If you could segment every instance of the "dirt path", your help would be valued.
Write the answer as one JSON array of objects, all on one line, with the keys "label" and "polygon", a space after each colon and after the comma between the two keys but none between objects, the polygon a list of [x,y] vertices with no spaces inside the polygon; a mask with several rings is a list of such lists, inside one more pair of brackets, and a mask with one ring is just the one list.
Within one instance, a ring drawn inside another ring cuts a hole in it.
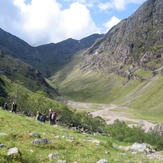
[{"label": "dirt path", "polygon": [[[157,124],[154,124],[146,120],[138,119],[133,118],[128,115],[128,114],[123,111],[126,108],[116,106],[116,105],[98,104],[90,103],[78,102],[68,101],[67,105],[71,107],[76,109],[83,110],[90,112],[93,116],[94,117],[99,116],[106,120],[107,124],[111,124],[115,122],[114,121],[118,119],[118,120],[127,122],[128,121],[130,123],[129,126],[135,126],[139,125],[146,131],[147,131],[151,128],[155,128],[153,127]],[[120,111],[114,111],[115,108],[119,108]]]}]

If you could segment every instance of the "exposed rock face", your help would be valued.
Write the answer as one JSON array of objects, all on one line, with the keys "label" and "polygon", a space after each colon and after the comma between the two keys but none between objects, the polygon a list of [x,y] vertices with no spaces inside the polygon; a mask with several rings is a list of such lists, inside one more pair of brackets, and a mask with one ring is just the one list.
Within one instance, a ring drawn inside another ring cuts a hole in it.
[{"label": "exposed rock face", "polygon": [[[163,0],[148,0],[132,15],[128,18],[122,21],[117,25],[112,28],[108,33],[91,48],[87,51],[84,57],[85,62],[81,65],[82,69],[90,69],[96,71],[101,71],[105,73],[109,73],[113,72],[123,76],[127,77],[131,74],[138,68],[143,68],[149,70],[156,71],[162,69],[163,47]],[[132,68],[125,69],[126,65],[132,65]]]},{"label": "exposed rock face", "polygon": [[158,133],[160,136],[163,136],[163,124],[159,124],[154,127],[154,132]]}]

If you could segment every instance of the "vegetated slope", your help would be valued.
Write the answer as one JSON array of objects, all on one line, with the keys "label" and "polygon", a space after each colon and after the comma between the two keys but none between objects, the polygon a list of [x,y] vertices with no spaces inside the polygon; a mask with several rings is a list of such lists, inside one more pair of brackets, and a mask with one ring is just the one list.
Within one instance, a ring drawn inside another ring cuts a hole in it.
[{"label": "vegetated slope", "polygon": [[[53,97],[57,95],[57,91],[49,85],[39,71],[34,68],[31,66],[18,59],[12,57],[6,54],[2,51],[0,53],[0,76],[5,76],[12,81],[21,85],[34,92],[40,91],[44,92],[47,96],[52,97],[53,95]],[[5,82],[2,82],[2,83],[1,90],[3,86],[4,90],[5,88]],[[6,96],[7,93],[3,93],[3,90],[1,96],[7,97]]]},{"label": "vegetated slope", "polygon": [[[138,110],[143,114],[147,114],[152,117],[152,115],[162,115],[162,109],[163,105],[161,100],[163,97],[163,86],[162,88],[163,79],[162,75],[163,69],[163,29],[163,23],[162,19],[163,15],[163,0],[148,0],[132,15],[128,18],[122,21],[111,29],[103,38],[98,41],[89,49],[84,53],[75,58],[61,71],[56,74],[52,79],[55,83],[59,83],[61,93],[65,94],[68,97],[79,101],[104,102],[115,102],[119,104],[128,106]],[[71,70],[66,72],[66,69]]]},{"label": "vegetated slope", "polygon": [[29,44],[15,36],[1,29],[0,30],[0,50],[2,50],[8,54],[16,58],[18,58],[31,65],[35,68],[39,70],[44,76],[49,76],[51,75],[64,65],[71,57],[74,53],[92,46],[97,39],[102,37],[103,35],[98,34],[94,34],[83,39],[79,40],[69,39],[55,44],[53,43],[36,47],[33,47],[29,45]]},{"label": "vegetated slope", "polygon": [[[47,123],[42,123],[32,118],[21,115],[17,115],[0,109],[0,129],[1,127],[0,135],[1,133],[0,140],[2,146],[3,143],[4,147],[1,146],[0,161],[1,162],[46,162],[44,163],[52,162],[56,162],[59,160],[66,160],[66,162],[75,162],[73,161],[88,163],[93,163],[98,161],[102,159],[108,160],[110,162],[120,162],[129,161],[142,162],[146,161],[150,162],[154,161],[149,158],[143,154],[132,154],[132,152],[124,151],[115,148],[114,146],[122,145],[122,143],[115,141],[112,137],[96,135],[78,133],[77,131],[69,130],[60,126],[52,126]],[[7,156],[8,150],[13,147],[17,147],[20,153],[15,156]],[[33,144],[34,140],[43,138],[49,141],[47,144]],[[49,154],[54,154],[56,157],[51,160],[48,157]],[[123,143],[124,146],[128,144]],[[161,161],[155,160],[157,162]]]}]

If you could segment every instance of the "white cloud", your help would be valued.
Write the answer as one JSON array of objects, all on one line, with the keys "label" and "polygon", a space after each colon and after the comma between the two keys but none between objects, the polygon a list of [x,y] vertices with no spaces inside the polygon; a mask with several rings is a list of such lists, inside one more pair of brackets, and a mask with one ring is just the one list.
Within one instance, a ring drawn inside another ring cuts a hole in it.
[{"label": "white cloud", "polygon": [[111,0],[110,2],[102,3],[101,2],[98,6],[100,10],[106,10],[110,9],[123,10],[127,8],[125,7],[129,4],[140,4],[146,1],[147,0]]},{"label": "white cloud", "polygon": [[65,30],[66,33],[64,34],[67,34],[67,37],[73,37],[77,38],[82,36],[84,33],[84,35],[88,35],[92,31],[97,31],[97,28],[94,23],[91,17],[89,10],[83,5],[77,2],[71,5],[69,9],[64,10],[62,13],[63,23],[64,27],[66,27]]},{"label": "white cloud", "polygon": [[[68,9],[62,10],[62,6],[55,0],[31,0],[31,3],[26,4],[24,0],[4,0],[0,2],[0,6],[4,5],[4,11],[0,10],[0,27],[1,27],[15,35],[16,35],[26,41],[30,44],[35,45],[42,44],[50,42],[56,42],[61,41],[70,37],[77,39],[80,39],[84,37],[93,33],[98,32],[98,29],[92,19],[91,15],[89,11],[85,5],[78,2],[72,3]],[[9,5],[12,13],[9,12]],[[9,21],[5,21],[7,16],[8,20]],[[5,15],[3,14],[5,10]]]},{"label": "white cloud", "polygon": [[101,9],[99,10],[109,10],[107,9],[113,8],[113,4],[109,2],[105,2],[107,3],[101,3],[97,6]]},{"label": "white cloud", "polygon": [[106,32],[111,29],[111,28],[117,24],[121,21],[120,19],[114,16],[110,19],[110,20],[105,23],[104,25],[106,29]]},{"label": "white cloud", "polygon": [[119,10],[124,10],[127,4],[126,2],[128,1],[125,0],[114,0],[113,3],[116,9]]},{"label": "white cloud", "polygon": [[111,9],[122,10],[125,8],[126,2],[125,0],[112,0],[112,1],[104,3],[100,3],[98,6],[100,10],[104,11],[105,10]]}]

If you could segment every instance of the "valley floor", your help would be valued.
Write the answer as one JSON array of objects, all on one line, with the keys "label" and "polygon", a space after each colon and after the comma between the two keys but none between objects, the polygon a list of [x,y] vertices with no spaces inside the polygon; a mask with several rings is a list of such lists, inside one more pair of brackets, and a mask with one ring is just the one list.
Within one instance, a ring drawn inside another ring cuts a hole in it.
[{"label": "valley floor", "polygon": [[132,127],[133,125],[135,126],[139,125],[141,127],[146,131],[147,131],[152,128],[157,124],[155,123],[153,123],[147,120],[139,119],[136,118],[132,116],[133,115],[127,112],[126,111],[127,108],[123,107],[120,107],[114,104],[100,104],[90,103],[80,102],[68,101],[67,104],[69,106],[76,109],[85,111],[89,112],[95,117],[99,116],[105,120],[107,124],[111,124],[115,122],[114,121],[118,119],[118,120],[123,121],[128,124],[128,125]]}]

